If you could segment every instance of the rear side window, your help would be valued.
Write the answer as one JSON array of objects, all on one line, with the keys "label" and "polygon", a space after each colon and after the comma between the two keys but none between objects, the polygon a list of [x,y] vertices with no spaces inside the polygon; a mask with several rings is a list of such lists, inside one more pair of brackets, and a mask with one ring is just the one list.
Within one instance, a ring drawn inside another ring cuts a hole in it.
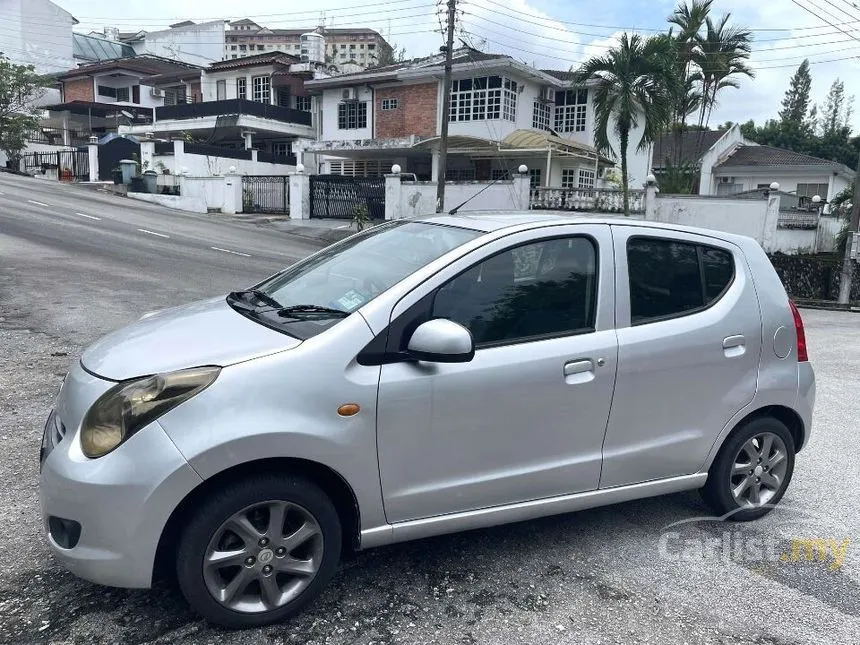
[{"label": "rear side window", "polygon": [[627,249],[631,305],[631,324],[636,325],[676,317],[701,310],[719,299],[734,279],[734,259],[730,252],[710,246],[656,238],[635,237],[628,240]]}]

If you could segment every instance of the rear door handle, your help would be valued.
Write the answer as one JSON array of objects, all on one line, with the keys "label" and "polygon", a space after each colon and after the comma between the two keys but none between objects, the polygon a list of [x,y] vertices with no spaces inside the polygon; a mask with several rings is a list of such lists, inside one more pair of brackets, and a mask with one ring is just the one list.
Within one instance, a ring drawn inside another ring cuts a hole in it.
[{"label": "rear door handle", "polygon": [[733,357],[745,354],[745,337],[742,335],[733,335],[725,338],[722,343],[723,350],[726,357]]},{"label": "rear door handle", "polygon": [[583,359],[566,362],[564,365],[563,373],[566,383],[571,384],[584,383],[593,380],[594,376],[594,361],[590,359]]}]

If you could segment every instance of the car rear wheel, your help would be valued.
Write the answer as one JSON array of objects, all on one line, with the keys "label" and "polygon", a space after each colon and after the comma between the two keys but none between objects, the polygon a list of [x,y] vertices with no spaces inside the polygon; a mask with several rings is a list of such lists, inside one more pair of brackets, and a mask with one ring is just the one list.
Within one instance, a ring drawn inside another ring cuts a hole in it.
[{"label": "car rear wheel", "polygon": [[198,507],[181,533],[176,556],[176,568],[179,585],[192,608],[210,621],[231,628],[254,627],[281,621],[296,613],[320,593],[335,571],[340,555],[342,536],[339,519],[333,503],[318,486],[304,479],[269,475],[263,475],[237,481],[218,491]]},{"label": "car rear wheel", "polygon": [[704,500],[720,515],[736,521],[745,521],[759,518],[768,513],[780,501],[790,482],[793,472],[795,453],[794,441],[788,428],[779,420],[769,417],[761,417],[747,423],[737,430],[727,439],[711,467],[705,487],[701,490]]}]

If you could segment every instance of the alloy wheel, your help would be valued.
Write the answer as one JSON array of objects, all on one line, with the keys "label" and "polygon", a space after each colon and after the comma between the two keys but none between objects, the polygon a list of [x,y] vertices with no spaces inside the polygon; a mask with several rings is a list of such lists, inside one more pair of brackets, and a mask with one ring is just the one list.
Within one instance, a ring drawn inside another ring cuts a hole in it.
[{"label": "alloy wheel", "polygon": [[774,499],[784,485],[788,462],[786,445],[778,435],[770,432],[763,432],[753,436],[743,444],[733,459],[729,485],[732,496],[740,507],[756,507],[765,505]]},{"label": "alloy wheel", "polygon": [[315,517],[300,505],[284,501],[267,501],[248,506],[228,518],[213,535],[205,551],[203,562],[203,577],[208,591],[219,604],[232,610],[243,613],[258,613],[278,609],[295,599],[311,584],[322,563],[324,546],[322,531]]}]

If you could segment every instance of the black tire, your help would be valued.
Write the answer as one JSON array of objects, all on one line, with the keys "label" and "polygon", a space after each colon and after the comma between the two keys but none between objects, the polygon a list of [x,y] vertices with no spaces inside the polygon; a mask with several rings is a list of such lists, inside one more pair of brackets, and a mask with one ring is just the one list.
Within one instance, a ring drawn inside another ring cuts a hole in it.
[{"label": "black tire", "polygon": [[[182,592],[192,609],[209,621],[225,627],[238,629],[262,626],[282,621],[296,614],[320,594],[335,572],[340,557],[342,540],[342,528],[336,509],[329,497],[315,484],[303,478],[270,474],[262,474],[237,480],[216,491],[196,508],[181,531],[176,552],[176,565],[177,579]],[[237,611],[226,606],[214,598],[204,579],[203,566],[204,555],[213,537],[228,519],[250,506],[271,501],[287,502],[301,507],[313,516],[322,536],[322,552],[321,563],[310,583],[298,596],[276,609],[253,612]]]},{"label": "black tire", "polygon": [[[795,460],[795,443],[790,431],[780,420],[770,417],[759,417],[748,422],[738,428],[727,438],[710,468],[705,486],[700,490],[701,496],[717,515],[724,516],[733,521],[748,521],[760,518],[770,512],[781,499],[790,484]],[[785,473],[781,479],[781,486],[765,505],[744,510],[738,510],[744,507],[733,497],[730,487],[732,468],[736,458],[747,441],[763,433],[770,433],[780,438],[785,446],[787,463]]]}]

